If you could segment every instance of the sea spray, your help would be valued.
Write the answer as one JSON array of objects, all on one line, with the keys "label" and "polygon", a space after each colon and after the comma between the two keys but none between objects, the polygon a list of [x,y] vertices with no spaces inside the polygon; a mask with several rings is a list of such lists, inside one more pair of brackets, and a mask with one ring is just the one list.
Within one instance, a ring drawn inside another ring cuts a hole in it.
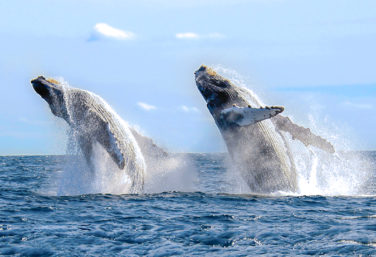
[{"label": "sea spray", "polygon": [[191,158],[186,155],[188,154],[181,153],[179,154],[169,154],[169,156],[164,158],[160,158],[155,160],[148,165],[147,174],[145,178],[145,193],[156,193],[172,191],[189,192],[197,191],[199,187],[199,182],[197,170],[193,163]]}]

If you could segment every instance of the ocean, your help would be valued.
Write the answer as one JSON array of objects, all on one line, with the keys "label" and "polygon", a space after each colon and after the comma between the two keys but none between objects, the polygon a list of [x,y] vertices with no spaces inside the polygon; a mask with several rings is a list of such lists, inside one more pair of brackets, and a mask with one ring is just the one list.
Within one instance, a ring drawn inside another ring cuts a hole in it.
[{"label": "ocean", "polygon": [[[376,256],[376,172],[374,168],[360,193],[351,195],[317,194],[312,195],[280,193],[268,195],[260,195],[231,191],[231,175],[226,168],[226,154],[186,154],[193,164],[196,173],[192,190],[170,190],[133,195],[121,194],[103,194],[99,193],[70,195],[58,195],[59,178],[70,157],[64,156],[8,156],[0,157],[0,254],[22,256],[177,256],[302,256],[312,255],[341,256]],[[363,152],[372,163],[376,164],[376,152]],[[167,183],[174,183],[172,179]]]}]

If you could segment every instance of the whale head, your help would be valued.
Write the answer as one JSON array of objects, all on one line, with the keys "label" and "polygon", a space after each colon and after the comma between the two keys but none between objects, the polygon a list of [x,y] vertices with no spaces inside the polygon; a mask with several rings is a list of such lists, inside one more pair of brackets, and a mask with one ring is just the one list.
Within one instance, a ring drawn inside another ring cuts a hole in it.
[{"label": "whale head", "polygon": [[204,98],[207,104],[208,109],[214,117],[218,116],[222,110],[232,107],[234,105],[245,107],[249,105],[243,98],[239,96],[239,92],[237,90],[237,86],[233,85],[230,81],[217,74],[214,70],[206,66],[202,65],[195,73],[195,78],[197,87]]},{"label": "whale head", "polygon": [[[196,85],[207,103],[207,106],[217,124],[221,128],[229,128],[246,126],[251,125],[269,118],[273,117],[282,112],[283,112],[284,108],[280,106],[265,107],[251,106],[250,100],[244,96],[244,89],[241,88],[233,84],[227,79],[219,75],[212,69],[203,65],[195,72]],[[254,102],[258,105],[257,101]]]},{"label": "whale head", "polygon": [[64,95],[64,90],[62,85],[58,81],[51,79],[47,79],[42,76],[40,76],[30,81],[35,91],[48,103],[53,114],[58,117],[65,119],[69,124],[69,117],[65,100]]}]

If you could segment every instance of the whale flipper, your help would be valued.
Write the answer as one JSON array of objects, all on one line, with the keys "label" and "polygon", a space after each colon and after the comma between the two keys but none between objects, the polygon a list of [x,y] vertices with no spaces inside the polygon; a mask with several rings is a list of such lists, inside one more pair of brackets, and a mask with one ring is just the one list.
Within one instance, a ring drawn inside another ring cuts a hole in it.
[{"label": "whale flipper", "polygon": [[[120,169],[124,169],[125,165],[129,166],[131,164],[127,162],[127,155],[131,152],[133,152],[133,149],[129,148],[126,141],[125,143],[123,137],[121,141],[118,137],[122,133],[115,124],[113,124],[104,119],[100,119],[99,120],[97,116],[96,124],[98,132],[95,134],[99,135],[93,140],[95,140],[102,145]],[[133,167],[129,167],[127,168],[133,169]]]},{"label": "whale flipper", "polygon": [[93,146],[91,142],[90,141],[87,136],[79,136],[78,138],[78,142],[81,150],[83,154],[88,165],[91,166],[91,161],[90,159],[92,154]]},{"label": "whale flipper", "polygon": [[283,112],[284,108],[275,106],[262,108],[252,108],[251,106],[245,107],[241,107],[233,106],[233,107],[222,110],[220,114],[221,119],[226,121],[226,123],[235,124],[239,126],[246,126],[254,124],[263,120],[271,118],[277,115],[282,112]]},{"label": "whale flipper", "polygon": [[323,138],[312,133],[309,128],[305,128],[294,123],[287,117],[282,116],[278,116],[273,119],[274,123],[278,129],[286,132],[290,133],[293,139],[297,139],[307,146],[307,145],[311,145],[330,153],[334,153],[335,151],[333,145]]}]

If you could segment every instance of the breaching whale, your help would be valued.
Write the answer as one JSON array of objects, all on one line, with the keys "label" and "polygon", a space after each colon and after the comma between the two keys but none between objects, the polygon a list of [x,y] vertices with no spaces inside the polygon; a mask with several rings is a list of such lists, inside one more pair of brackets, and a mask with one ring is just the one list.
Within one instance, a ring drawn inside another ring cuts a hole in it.
[{"label": "breaching whale", "polygon": [[[92,157],[94,144],[99,143],[106,150],[118,167],[118,168],[127,172],[132,182],[130,189],[130,193],[140,193],[143,189],[144,179],[144,175],[146,167],[144,156],[147,158],[157,158],[157,155],[162,156],[167,155],[164,151],[155,145],[152,140],[141,135],[126,125],[120,124],[114,113],[109,111],[104,100],[94,94],[84,90],[64,86],[56,80],[44,78],[42,75],[31,81],[34,90],[48,103],[51,110],[54,115],[65,120],[77,136],[79,146],[89,166],[92,164]],[[141,147],[143,147],[143,153]]]},{"label": "breaching whale", "polygon": [[209,67],[201,66],[195,73],[196,84],[207,104],[209,110],[217,125],[226,144],[228,151],[233,162],[253,192],[262,193],[267,193],[281,190],[292,191],[297,191],[297,179],[294,161],[288,142],[281,131],[289,132],[294,139],[298,139],[306,145],[310,144],[332,153],[334,149],[330,143],[320,137],[313,134],[307,129],[294,124],[289,118],[279,115],[285,108],[277,106],[263,107],[255,96],[245,88],[237,86],[221,76]]}]

